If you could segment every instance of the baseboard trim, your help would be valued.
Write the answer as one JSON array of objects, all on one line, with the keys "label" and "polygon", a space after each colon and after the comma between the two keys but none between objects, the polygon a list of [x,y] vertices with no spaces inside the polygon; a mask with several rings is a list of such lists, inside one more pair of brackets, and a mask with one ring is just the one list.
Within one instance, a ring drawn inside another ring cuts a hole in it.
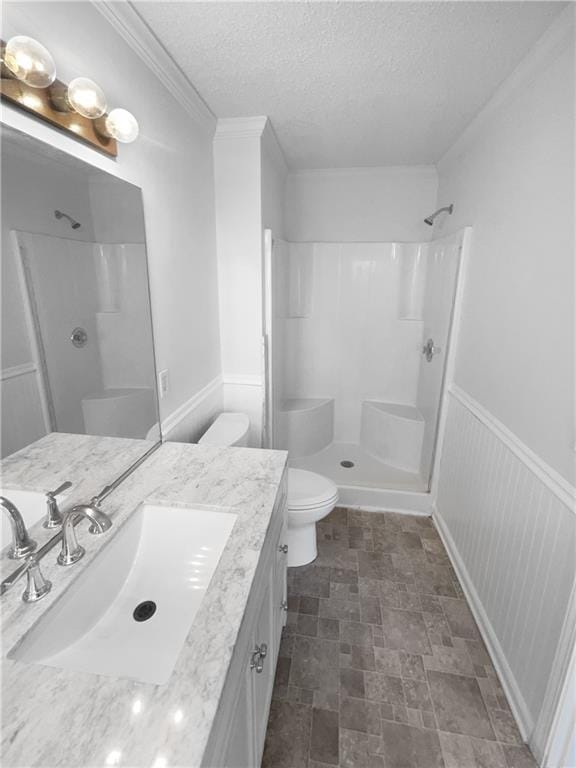
[{"label": "baseboard trim", "polygon": [[217,391],[222,385],[222,376],[218,375],[202,389],[196,393],[164,419],[162,420],[161,425],[162,437],[166,436],[195,410],[206,399]]},{"label": "baseboard trim", "polygon": [[528,742],[534,728],[534,723],[507,659],[459,552],[448,528],[438,511],[434,508],[432,512],[432,517],[461,585],[502,685],[524,742]]},{"label": "baseboard trim", "polygon": [[432,516],[432,501],[430,493],[373,488],[366,488],[354,486],[339,486],[339,505],[366,511],[392,512],[417,515]]},{"label": "baseboard trim", "polygon": [[236,375],[232,374],[223,374],[222,378],[222,382],[224,385],[228,385],[250,387],[262,387],[263,385],[262,377],[258,375],[244,375],[240,374]]}]

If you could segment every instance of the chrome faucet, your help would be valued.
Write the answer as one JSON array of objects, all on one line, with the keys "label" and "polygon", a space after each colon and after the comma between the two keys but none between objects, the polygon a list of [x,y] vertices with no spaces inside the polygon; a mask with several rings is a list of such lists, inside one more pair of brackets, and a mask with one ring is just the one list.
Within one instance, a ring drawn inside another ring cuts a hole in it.
[{"label": "chrome faucet", "polygon": [[6,579],[0,584],[0,594],[4,594],[11,587],[25,575],[27,576],[27,585],[25,590],[22,594],[22,600],[26,603],[31,603],[40,600],[50,592],[52,586],[51,582],[45,579],[40,569],[38,553],[34,553],[28,557],[24,563]]},{"label": "chrome faucet", "polygon": [[76,520],[86,516],[92,523],[89,529],[90,533],[99,534],[103,533],[111,527],[112,523],[108,516],[99,509],[98,497],[94,497],[90,504],[79,504],[64,514],[62,526],[62,549],[57,559],[58,564],[64,566],[72,565],[81,559],[85,553],[85,549],[78,543],[74,527]]},{"label": "chrome faucet", "polygon": [[12,545],[7,557],[14,559],[19,559],[25,557],[34,551],[36,547],[36,542],[32,540],[29,536],[21,514],[17,507],[7,498],[0,496],[0,505],[7,513],[9,517],[12,530]]}]

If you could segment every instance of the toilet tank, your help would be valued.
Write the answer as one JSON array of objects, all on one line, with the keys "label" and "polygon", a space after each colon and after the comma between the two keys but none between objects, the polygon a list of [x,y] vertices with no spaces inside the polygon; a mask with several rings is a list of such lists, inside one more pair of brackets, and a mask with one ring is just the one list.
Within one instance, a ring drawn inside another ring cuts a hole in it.
[{"label": "toilet tank", "polygon": [[210,427],[198,441],[199,444],[218,446],[247,446],[248,442],[249,425],[249,420],[247,415],[243,413],[226,412],[219,415]]}]

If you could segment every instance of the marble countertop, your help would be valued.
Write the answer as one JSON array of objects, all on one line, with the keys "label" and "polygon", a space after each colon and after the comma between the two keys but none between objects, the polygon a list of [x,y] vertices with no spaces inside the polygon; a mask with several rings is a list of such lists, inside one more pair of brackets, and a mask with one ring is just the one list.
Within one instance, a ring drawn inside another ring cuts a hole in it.
[{"label": "marble countertop", "polygon": [[[87,551],[84,559],[70,569],[56,566],[57,547],[42,560],[44,575],[54,583],[51,594],[34,605],[23,604],[20,583],[2,597],[2,690],[3,698],[1,763],[7,768],[18,766],[119,766],[164,768],[200,765],[215,716],[286,463],[286,452],[237,448],[223,448],[166,442],[103,502],[103,510],[114,520],[110,535],[92,536],[79,529],[79,538]],[[168,683],[162,686],[14,661],[5,656],[65,592],[143,501],[160,505],[192,506],[234,512],[238,518]],[[120,456],[142,455],[142,441],[66,435],[51,435],[2,463],[3,487],[43,491],[67,478],[75,482],[75,490],[66,500],[63,511],[81,499],[86,500],[112,479],[110,466],[120,466]],[[131,454],[137,443],[141,453]],[[94,463],[87,459],[97,453]]]}]

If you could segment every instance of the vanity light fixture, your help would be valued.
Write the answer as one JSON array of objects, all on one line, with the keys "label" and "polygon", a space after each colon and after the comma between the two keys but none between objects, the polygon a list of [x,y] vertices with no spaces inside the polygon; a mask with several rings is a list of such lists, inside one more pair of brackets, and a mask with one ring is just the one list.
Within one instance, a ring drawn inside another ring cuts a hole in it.
[{"label": "vanity light fixture", "polygon": [[84,77],[74,78],[68,85],[56,79],[56,68],[52,56],[42,44],[30,37],[19,35],[9,39],[7,43],[0,41],[2,52],[0,90],[2,98],[114,157],[117,155],[117,142],[130,143],[138,137],[139,127],[136,118],[128,111],[122,108],[114,108],[107,114],[107,101],[103,90],[96,82]]},{"label": "vanity light fixture", "polygon": [[68,86],[66,96],[67,101],[71,108],[81,115],[87,118],[94,119],[98,118],[106,113],[107,106],[105,94],[101,88],[93,81],[87,78],[79,77],[72,80]]},{"label": "vanity light fixture", "polygon": [[47,88],[56,80],[56,69],[54,61],[50,53],[42,44],[30,37],[20,35],[11,38],[6,45],[4,56],[4,62],[9,71],[18,79],[33,88]]},{"label": "vanity light fixture", "polygon": [[120,108],[115,108],[105,117],[105,130],[107,134],[122,143],[130,143],[137,138],[139,131],[138,123],[135,117],[127,110]]}]

